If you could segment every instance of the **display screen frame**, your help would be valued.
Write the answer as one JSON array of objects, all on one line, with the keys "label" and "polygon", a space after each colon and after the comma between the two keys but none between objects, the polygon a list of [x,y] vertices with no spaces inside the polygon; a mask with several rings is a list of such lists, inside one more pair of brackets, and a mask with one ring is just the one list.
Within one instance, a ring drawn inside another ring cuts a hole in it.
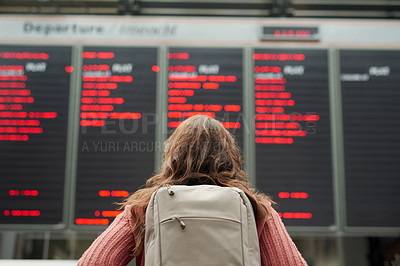
[{"label": "display screen frame", "polygon": [[68,229],[69,219],[70,193],[70,185],[72,180],[71,171],[72,163],[73,142],[72,135],[74,124],[74,117],[73,112],[76,102],[75,103],[76,88],[75,83],[77,78],[75,68],[76,63],[77,51],[78,50],[77,46],[69,43],[63,44],[32,43],[28,45],[25,43],[4,43],[0,46],[28,47],[63,47],[71,49],[70,67],[72,65],[73,70],[70,76],[69,89],[69,95],[67,115],[66,144],[66,153],[65,160],[63,198],[62,222],[58,224],[29,224],[25,223],[21,224],[0,224],[0,230],[37,231],[37,230],[56,231],[64,230]]},{"label": "display screen frame", "polygon": [[340,52],[343,51],[372,52],[396,51],[400,53],[400,49],[392,47],[362,47],[346,46],[344,45],[334,49],[335,59],[336,74],[335,78],[336,86],[338,92],[336,101],[340,111],[337,120],[339,129],[337,137],[340,148],[340,158],[338,170],[340,173],[339,181],[340,185],[340,197],[339,199],[341,208],[340,213],[340,218],[343,225],[343,231],[345,235],[370,236],[393,236],[393,234],[399,234],[400,230],[400,224],[398,227],[366,226],[353,226],[347,224],[346,180],[345,167],[345,159],[344,134],[343,127],[344,129],[343,116],[343,98],[341,80],[340,81],[341,69]]},{"label": "display screen frame", "polygon": [[260,41],[297,41],[295,42],[319,41],[320,39],[319,26],[261,26]]},{"label": "display screen frame", "polygon": [[[335,96],[336,90],[334,76],[335,78],[334,70],[333,53],[335,49],[328,47],[315,47],[308,45],[303,45],[300,47],[278,47],[277,45],[271,44],[272,45],[258,46],[252,46],[250,49],[250,55],[251,67],[247,68],[250,73],[249,88],[249,94],[251,105],[250,111],[251,113],[250,117],[252,122],[251,125],[251,147],[249,148],[251,157],[247,159],[252,162],[250,173],[255,176],[255,184],[257,187],[256,167],[255,118],[255,92],[254,69],[255,65],[254,60],[252,55],[259,49],[284,51],[286,50],[291,51],[295,50],[302,51],[302,50],[309,51],[322,50],[327,52],[327,67],[328,71],[327,75],[328,79],[328,91],[330,129],[331,167],[332,184],[333,224],[328,226],[285,226],[292,235],[301,236],[306,236],[312,233],[317,233],[330,234],[335,233],[341,230],[342,224],[340,220],[340,209],[338,199],[339,189],[337,170],[337,158],[339,150],[337,148],[336,138],[337,124],[335,120],[336,112],[338,108],[335,101]],[[268,194],[268,190],[264,192]]]},{"label": "display screen frame", "polygon": [[[83,231],[88,232],[97,232],[105,230],[110,225],[77,225],[74,220],[75,216],[76,193],[77,179],[77,171],[79,147],[79,140],[80,136],[79,132],[80,128],[80,114],[82,83],[82,71],[77,71],[76,84],[76,97],[75,101],[76,103],[74,113],[74,126],[73,137],[74,141],[73,161],[73,166],[71,169],[71,180],[68,211],[67,227],[72,230],[79,232]],[[160,45],[142,44],[135,45],[117,44],[100,44],[86,43],[84,44],[78,45],[77,60],[77,64],[76,69],[82,69],[83,63],[83,59],[81,55],[84,51],[84,47],[97,48],[112,48],[116,49],[121,48],[127,49],[144,48],[151,48],[156,49],[157,57],[157,64],[160,68],[159,73],[156,75],[157,77],[156,85],[155,114],[159,117],[160,121],[155,126],[155,137],[154,141],[156,142],[160,141],[160,137],[162,133],[162,129],[163,119],[159,102],[161,93],[162,86],[160,86],[162,73],[162,62],[160,61],[162,48]],[[157,172],[161,157],[162,157],[162,153],[159,149],[155,149],[154,156],[154,163],[153,172]],[[130,194],[135,191],[129,191]],[[121,202],[116,200],[115,200],[115,202]]]},{"label": "display screen frame", "polygon": [[[175,45],[168,45],[163,47],[163,58],[165,66],[164,69],[166,73],[162,73],[163,77],[161,86],[165,86],[165,89],[161,90],[162,105],[161,108],[163,112],[165,119],[163,126],[162,142],[164,142],[169,136],[168,132],[169,130],[167,125],[168,121],[168,89],[169,91],[168,84],[169,80],[168,78],[169,70],[168,72],[169,60],[167,56],[170,49],[205,49],[232,49],[241,50],[242,56],[242,64],[241,68],[242,72],[242,94],[243,98],[241,103],[242,109],[240,112],[242,113],[242,123],[243,123],[241,128],[242,132],[241,134],[243,147],[241,147],[242,157],[245,168],[248,172],[250,168],[250,164],[247,158],[249,157],[248,150],[249,145],[248,144],[250,132],[250,127],[248,126],[251,121],[249,118],[249,103],[247,86],[248,80],[248,75],[246,66],[248,66],[248,58],[247,53],[249,48],[247,46],[239,45],[195,45]],[[255,183],[254,175],[249,175],[250,182]]]}]

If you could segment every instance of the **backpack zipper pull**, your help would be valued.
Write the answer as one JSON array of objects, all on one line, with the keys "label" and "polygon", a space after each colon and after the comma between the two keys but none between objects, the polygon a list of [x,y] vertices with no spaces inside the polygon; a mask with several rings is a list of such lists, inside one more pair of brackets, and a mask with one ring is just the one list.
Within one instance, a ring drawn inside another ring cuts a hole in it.
[{"label": "backpack zipper pull", "polygon": [[183,231],[185,229],[186,225],[179,217],[174,217],[173,219],[177,220],[180,224]]},{"label": "backpack zipper pull", "polygon": [[174,195],[174,191],[172,189],[170,184],[165,184],[164,186],[166,187],[169,195],[172,196]]}]

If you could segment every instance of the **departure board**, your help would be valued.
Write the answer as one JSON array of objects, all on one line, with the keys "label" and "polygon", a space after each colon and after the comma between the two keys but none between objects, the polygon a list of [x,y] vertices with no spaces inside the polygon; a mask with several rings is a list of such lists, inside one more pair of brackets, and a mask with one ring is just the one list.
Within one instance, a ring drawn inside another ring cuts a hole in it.
[{"label": "departure board", "polygon": [[157,65],[157,48],[133,48],[121,47],[117,48],[103,47],[85,47],[82,56],[82,81],[78,156],[74,222],[77,225],[108,225],[119,212],[114,202],[119,202],[144,184],[146,179],[152,176],[154,169],[155,150],[159,147],[155,140],[155,126],[158,120],[156,116],[156,95],[157,73],[160,69]]},{"label": "departure board", "polygon": [[54,225],[63,223],[63,208],[65,173],[67,131],[70,82],[70,76],[73,69],[71,65],[71,47],[21,46],[0,46],[0,191],[0,224],[33,224]]},{"label": "departure board", "polygon": [[400,123],[400,51],[389,50],[383,51],[365,51],[343,50],[340,54],[340,60],[343,118],[344,150],[345,164],[346,196],[347,226],[360,227],[400,227],[400,141],[399,137]]},{"label": "departure board", "polygon": [[222,122],[223,125],[234,134],[239,145],[242,146],[243,138],[243,84],[242,75],[243,62],[241,49],[227,48],[176,48],[169,48],[168,57],[168,125],[168,129],[170,133],[185,119],[191,116],[199,114],[210,116]]},{"label": "departure board", "polygon": [[272,49],[255,49],[253,54],[254,68],[255,124],[256,168],[256,186],[269,195],[278,203],[278,211],[285,224],[291,226],[329,226],[334,224],[330,126],[329,99],[329,89],[327,55],[326,50],[294,50]]}]

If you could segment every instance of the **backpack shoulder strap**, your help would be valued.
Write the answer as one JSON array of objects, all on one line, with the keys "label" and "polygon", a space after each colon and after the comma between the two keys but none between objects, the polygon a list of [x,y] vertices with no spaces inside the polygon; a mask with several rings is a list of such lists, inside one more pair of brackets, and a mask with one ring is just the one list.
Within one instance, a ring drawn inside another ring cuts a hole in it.
[{"label": "backpack shoulder strap", "polygon": [[[254,212],[252,205],[250,201],[246,195],[241,189],[234,187],[230,188],[234,190],[242,197],[243,203],[246,207],[247,226],[248,244],[247,242],[248,249],[248,253],[244,252],[244,259],[248,261],[248,265],[261,265],[260,252],[258,236],[257,231],[257,227]],[[248,258],[245,257],[248,256]]]}]

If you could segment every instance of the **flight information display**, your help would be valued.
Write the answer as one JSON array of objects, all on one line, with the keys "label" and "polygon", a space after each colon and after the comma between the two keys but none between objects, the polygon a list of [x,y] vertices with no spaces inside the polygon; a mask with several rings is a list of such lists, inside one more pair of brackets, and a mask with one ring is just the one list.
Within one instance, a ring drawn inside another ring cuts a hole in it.
[{"label": "flight information display", "polygon": [[343,50],[340,53],[340,62],[343,115],[343,123],[346,193],[347,226],[360,227],[400,227],[400,142],[399,138],[400,122],[400,51],[365,51]]},{"label": "flight information display", "polygon": [[185,119],[194,115],[200,114],[209,116],[221,121],[224,126],[233,133],[240,146],[242,146],[243,138],[243,77],[242,70],[243,66],[242,49],[216,48],[176,48],[169,48],[168,57],[168,125],[168,129],[170,133]]},{"label": "flight information display", "polygon": [[133,48],[121,47],[117,48],[103,47],[85,47],[82,56],[82,83],[80,112],[79,143],[74,220],[75,225],[108,225],[119,212],[114,202],[122,202],[124,198],[144,184],[146,179],[152,176],[154,169],[155,150],[159,147],[155,140],[155,126],[158,120],[156,116],[156,91],[158,66],[157,65],[157,48]]},{"label": "flight information display", "polygon": [[63,224],[63,211],[68,114],[70,83],[70,76],[73,70],[71,63],[71,47],[54,47],[38,46],[34,47],[16,46],[0,46],[0,184],[0,224],[41,224],[48,225]]},{"label": "flight information display", "polygon": [[256,168],[256,186],[269,195],[278,203],[278,212],[287,226],[329,226],[334,224],[330,124],[327,50],[294,50],[272,49],[255,49],[253,54],[254,66],[255,126]]}]

